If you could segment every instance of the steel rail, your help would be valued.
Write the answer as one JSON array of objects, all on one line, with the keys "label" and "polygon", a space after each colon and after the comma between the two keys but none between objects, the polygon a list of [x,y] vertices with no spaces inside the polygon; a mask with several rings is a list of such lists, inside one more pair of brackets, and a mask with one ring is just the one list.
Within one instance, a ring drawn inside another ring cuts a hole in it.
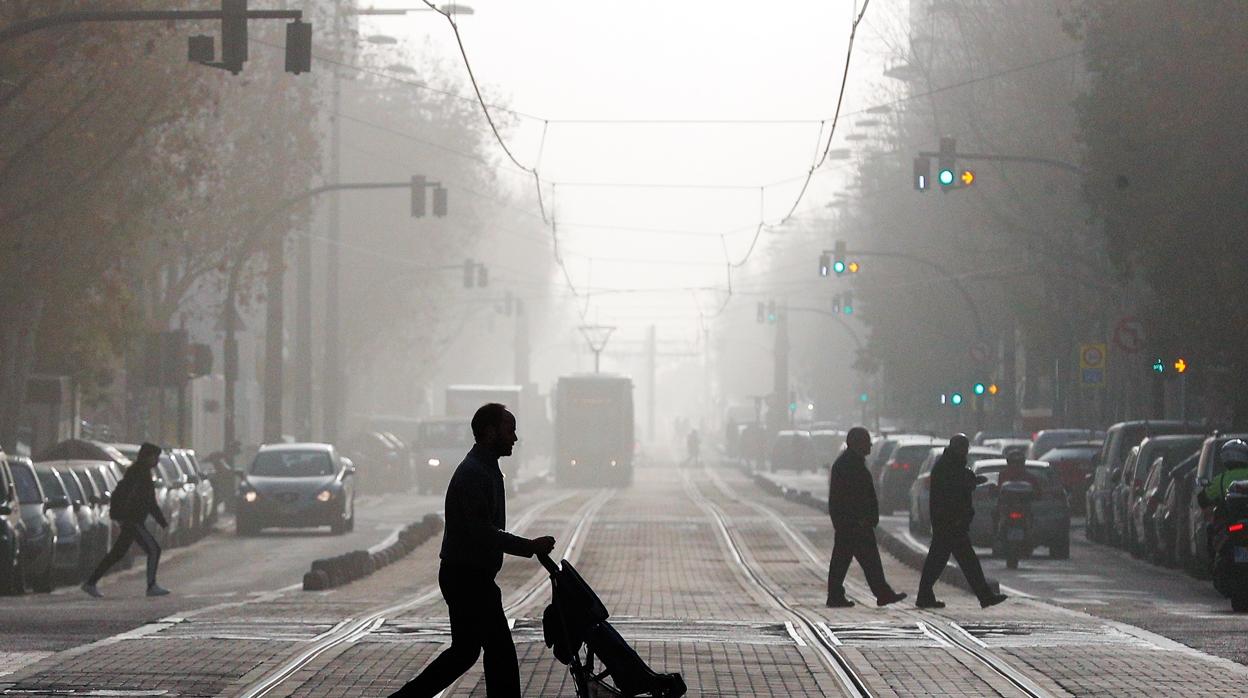
[{"label": "steel rail", "polygon": [[[348,618],[331,631],[323,634],[306,648],[268,674],[252,682],[239,696],[243,698],[259,698],[268,694],[296,672],[329,650],[343,644],[356,641],[381,625],[386,617],[434,599],[441,593],[437,583],[427,586],[419,592],[398,603],[371,611],[356,619]],[[516,520],[515,531],[524,530],[538,515],[557,504],[571,498],[576,492],[567,492],[557,498],[536,504],[528,509]],[[582,509],[587,509],[595,503],[596,499],[592,499]]]},{"label": "steel rail", "polygon": [[850,695],[868,698],[874,695],[848,659],[843,655],[831,638],[820,629],[820,621],[797,609],[772,587],[746,559],[743,548],[732,533],[726,516],[718,506],[703,496],[690,481],[687,474],[682,474],[687,495],[701,508],[708,513],[716,525],[736,564],[737,569],[746,579],[771,599],[773,603],[797,622],[803,632],[812,642],[806,643],[814,648],[824,663]]},{"label": "steel rail", "polygon": [[[1048,694],[1024,674],[1015,669],[990,652],[968,640],[963,632],[951,632],[930,622],[918,621],[924,623],[924,627],[952,646],[960,650],[1004,679],[1029,698],[1048,698]],[[819,556],[807,539],[796,531],[773,508],[740,496],[710,468],[705,468],[706,473],[720,491],[734,501],[747,505],[772,522],[810,561],[809,567],[823,573],[824,558]],[[855,588],[854,596],[860,600],[870,597],[869,591],[862,588],[854,582],[847,581],[846,586]],[[906,609],[896,609],[901,614],[918,619],[930,620],[923,613]]]}]

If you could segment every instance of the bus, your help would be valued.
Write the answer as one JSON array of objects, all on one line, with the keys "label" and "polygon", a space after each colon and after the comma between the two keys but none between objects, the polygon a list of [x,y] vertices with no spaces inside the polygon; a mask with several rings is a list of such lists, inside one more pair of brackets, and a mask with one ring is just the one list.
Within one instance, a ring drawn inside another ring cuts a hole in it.
[{"label": "bus", "polygon": [[628,377],[605,374],[589,374],[560,377],[555,388],[555,470],[556,483],[574,485],[597,484],[626,485],[633,481],[634,424],[633,383]]}]

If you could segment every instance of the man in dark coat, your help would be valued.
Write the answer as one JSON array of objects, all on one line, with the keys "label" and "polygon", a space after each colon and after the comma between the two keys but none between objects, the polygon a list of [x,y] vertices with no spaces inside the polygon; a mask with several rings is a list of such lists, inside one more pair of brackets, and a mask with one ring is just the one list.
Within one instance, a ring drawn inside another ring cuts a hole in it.
[{"label": "man in dark coat", "polygon": [[90,576],[81,586],[83,591],[93,597],[101,598],[97,585],[108,569],[122,558],[133,543],[137,543],[147,555],[147,596],[164,596],[170,592],[157,584],[156,579],[161,550],[157,542],[145,526],[146,519],[150,514],[162,528],[167,528],[168,524],[163,515],[156,500],[152,471],[157,466],[161,450],[158,446],[145,442],[140,447],[136,460],[126,471],[112,494],[110,502],[110,518],[119,523],[120,531],[118,538]]},{"label": "man in dark coat", "polygon": [[916,603],[919,608],[941,609],[946,605],[935,598],[933,588],[952,554],[984,609],[1008,598],[1003,594],[993,593],[984,576],[980,563],[971,543],[969,531],[974,514],[973,493],[977,485],[987,480],[981,476],[977,476],[966,466],[970,440],[963,434],[956,434],[932,468],[930,476],[930,514],[932,538],[922,572]]},{"label": "man in dark coat", "polygon": [[492,698],[517,698],[521,695],[517,657],[495,576],[502,566],[503,553],[524,557],[551,554],[556,540],[550,536],[528,539],[507,532],[504,479],[498,462],[501,457],[510,456],[517,440],[515,419],[502,404],[490,403],[480,408],[470,422],[476,443],[450,479],[445,499],[445,525],[438,582],[449,610],[452,644],[393,696],[432,698],[470,669],[483,652],[487,694]]},{"label": "man in dark coat", "polygon": [[846,434],[846,448],[831,466],[829,485],[829,513],[835,529],[834,544],[829,567],[827,607],[849,607],[855,604],[846,598],[843,584],[851,561],[857,558],[878,606],[884,606],[905,598],[907,594],[895,592],[886,581],[874,531],[879,521],[878,501],[865,458],[871,451],[870,433],[863,427],[854,427]]}]

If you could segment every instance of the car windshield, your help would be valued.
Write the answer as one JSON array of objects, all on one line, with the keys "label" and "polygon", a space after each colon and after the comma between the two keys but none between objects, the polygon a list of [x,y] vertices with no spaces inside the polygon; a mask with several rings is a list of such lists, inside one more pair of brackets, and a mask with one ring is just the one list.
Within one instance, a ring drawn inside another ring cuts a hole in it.
[{"label": "car windshield", "polygon": [[912,467],[917,467],[925,458],[932,448],[930,444],[903,446],[896,449],[893,454],[891,460],[895,461],[898,465],[906,464]]},{"label": "car windshield", "polygon": [[463,422],[429,422],[421,424],[420,440],[423,445],[429,447],[451,447],[466,446],[472,443],[469,425]]},{"label": "car windshield", "polygon": [[1090,460],[1100,451],[1099,447],[1062,447],[1049,450],[1037,459],[1048,462],[1078,460]]},{"label": "car windshield", "polygon": [[[1048,489],[1052,486],[1060,489],[1061,485],[1056,472],[1047,467],[1033,466],[1028,465],[1025,470],[1028,474],[1039,479],[1043,486]],[[975,474],[985,476],[988,480],[988,484],[997,484],[1004,465],[987,465],[975,469]]]},{"label": "car windshield", "polygon": [[263,451],[257,454],[250,468],[250,474],[265,477],[316,477],[332,475],[334,471],[331,459],[328,453],[320,451],[277,450],[279,451]]},{"label": "car windshield", "polygon": [[24,504],[35,504],[42,503],[43,499],[38,482],[32,472],[26,466],[17,466],[11,468],[13,474],[17,489],[19,501]]},{"label": "car windshield", "polygon": [[65,471],[61,475],[67,491],[71,499],[78,501],[84,501],[85,497],[73,472]]},{"label": "car windshield", "polygon": [[168,454],[163,454],[159,457],[158,466],[160,477],[168,484],[177,483],[182,477],[181,472]]},{"label": "car windshield", "polygon": [[59,497],[66,497],[68,496],[60,480],[54,472],[47,470],[38,470],[37,474],[45,494],[49,499]]}]

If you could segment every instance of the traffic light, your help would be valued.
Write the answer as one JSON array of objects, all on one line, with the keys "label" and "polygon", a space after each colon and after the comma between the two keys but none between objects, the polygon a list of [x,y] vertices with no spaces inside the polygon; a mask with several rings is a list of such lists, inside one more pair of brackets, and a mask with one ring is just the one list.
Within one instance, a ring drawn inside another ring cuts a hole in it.
[{"label": "traffic light", "polygon": [[211,348],[208,344],[199,343],[189,344],[188,369],[188,374],[192,377],[199,377],[208,375],[212,372],[213,364],[213,354]]},{"label": "traffic light", "polygon": [[1165,373],[1165,364],[1162,359],[1159,357],[1154,360],[1151,368],[1154,373],[1161,374]]},{"label": "traffic light", "polygon": [[820,255],[819,262],[819,273],[821,277],[827,277],[830,271],[831,265],[830,255],[826,252],[825,252]]},{"label": "traffic light", "polygon": [[797,402],[796,395],[795,391],[790,391],[789,410],[791,414],[797,412]]},{"label": "traffic light", "polygon": [[937,181],[944,189],[952,186],[956,180],[955,170],[956,164],[956,139],[949,137],[941,137],[940,142],[937,168]]},{"label": "traffic light", "polygon": [[860,403],[867,403],[869,400],[869,395],[867,392],[863,392],[859,395],[858,399]]},{"label": "traffic light", "polygon": [[925,192],[930,188],[931,176],[931,162],[930,158],[921,156],[914,159],[914,187],[916,191]]},{"label": "traffic light", "polygon": [[846,315],[853,315],[854,311],[853,298],[853,293],[848,291],[843,294],[843,298],[841,305],[842,312]]},{"label": "traffic light", "polygon": [[1173,362],[1172,366],[1178,374],[1184,374],[1188,370],[1190,366],[1183,357],[1179,357]]},{"label": "traffic light", "polygon": [[998,394],[999,390],[999,386],[994,383],[988,385],[987,390],[988,394],[994,396]]},{"label": "traffic light", "polygon": [[851,273],[857,273],[861,269],[860,264],[856,261],[850,261],[847,266],[847,270]]},{"label": "traffic light", "polygon": [[771,324],[775,324],[778,318],[776,310],[776,305],[774,300],[768,301],[767,310],[767,321]]},{"label": "traffic light", "polygon": [[837,240],[834,245],[832,270],[839,276],[846,271],[846,242],[842,240]]},{"label": "traffic light", "polygon": [[285,71],[294,74],[298,74],[311,71],[312,47],[312,25],[301,21],[297,20],[286,25]]},{"label": "traffic light", "polygon": [[222,67],[234,74],[240,73],[248,57],[247,0],[222,0],[221,6],[222,10]]},{"label": "traffic light", "polygon": [[483,264],[478,264],[476,271],[476,283],[477,287],[482,288],[488,287],[489,281],[488,268]]},{"label": "traffic light", "polygon": [[426,209],[425,190],[427,186],[426,177],[422,175],[413,175],[411,179],[411,216],[415,218],[425,217],[426,213]]},{"label": "traffic light", "polygon": [[437,217],[446,217],[448,210],[448,197],[447,188],[440,186],[436,186],[433,191],[433,214]]},{"label": "traffic light", "polygon": [[765,303],[759,301],[757,304],[757,313],[756,320],[758,324],[764,324],[767,320],[767,314],[766,307]]},{"label": "traffic light", "polygon": [[963,395],[959,392],[955,392],[950,395],[950,404],[955,407],[960,406],[963,402]]},{"label": "traffic light", "polygon": [[473,288],[475,281],[475,263],[470,257],[464,260],[462,268],[463,274],[463,284],[464,288]]},{"label": "traffic light", "polygon": [[841,294],[837,294],[833,296],[831,304],[831,311],[836,314],[840,314],[842,307],[842,298]]},{"label": "traffic light", "polygon": [[985,394],[987,390],[987,388],[985,384],[981,382],[978,382],[973,385],[973,393],[977,396],[981,396]]}]

